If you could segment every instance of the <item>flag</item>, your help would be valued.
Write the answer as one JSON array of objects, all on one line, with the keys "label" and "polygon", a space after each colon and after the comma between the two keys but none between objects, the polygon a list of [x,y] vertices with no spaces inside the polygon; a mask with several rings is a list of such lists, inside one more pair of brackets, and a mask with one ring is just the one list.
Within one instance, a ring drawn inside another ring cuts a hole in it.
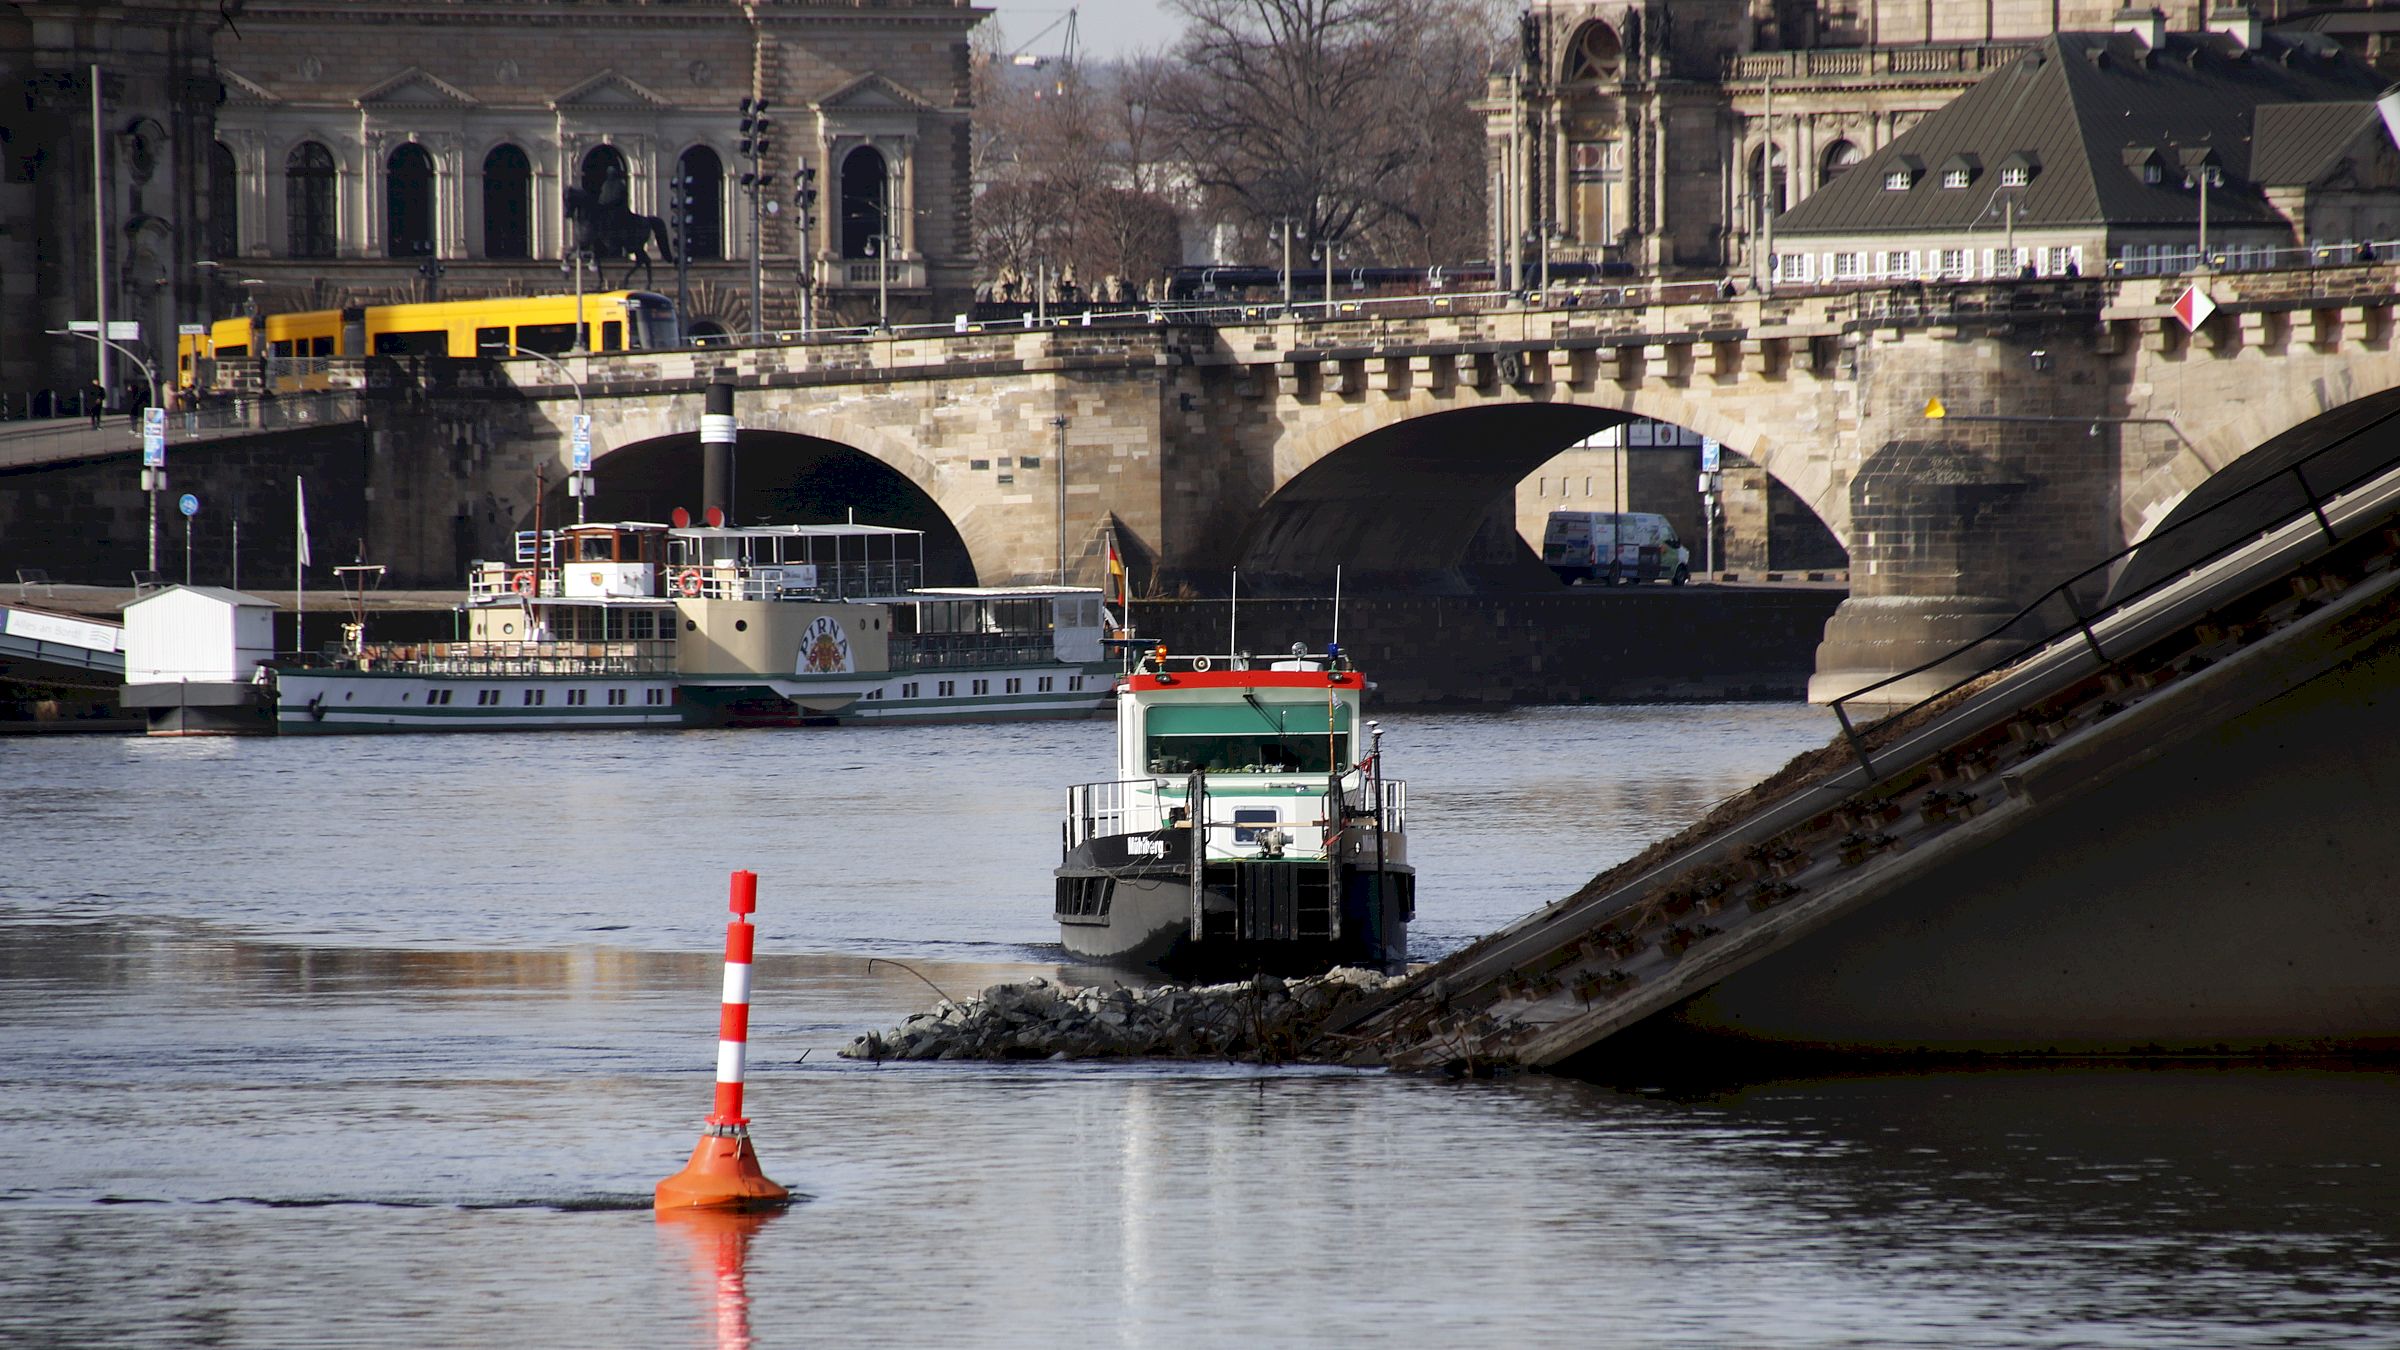
[{"label": "flag", "polygon": [[296,507],[297,561],[299,566],[304,567],[312,564],[306,515],[304,479],[296,478]]},{"label": "flag", "polygon": [[1106,539],[1106,559],[1111,597],[1118,609],[1121,617],[1128,602],[1128,577],[1112,531]]}]

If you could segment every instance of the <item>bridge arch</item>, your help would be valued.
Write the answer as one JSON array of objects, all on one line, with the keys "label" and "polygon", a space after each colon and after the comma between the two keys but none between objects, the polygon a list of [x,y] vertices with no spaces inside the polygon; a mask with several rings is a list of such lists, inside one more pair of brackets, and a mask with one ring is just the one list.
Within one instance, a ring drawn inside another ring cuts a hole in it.
[{"label": "bridge arch", "polygon": [[1847,549],[1847,496],[1836,492],[1823,455],[1812,456],[1728,413],[1701,390],[1651,386],[1533,397],[1511,391],[1470,401],[1422,389],[1398,400],[1373,396],[1280,437],[1274,447],[1268,493],[1237,544],[1234,560],[1244,573],[1286,584],[1323,584],[1339,563],[1349,575],[1423,585],[1499,578],[1529,562],[1514,544],[1513,488],[1537,467],[1595,432],[1641,418],[1684,427],[1715,439],[1758,464],[1801,498]]},{"label": "bridge arch", "polygon": [[[2310,491],[2321,497],[2400,457],[2400,370],[2391,363],[2362,363],[2343,370],[2339,379],[2279,383],[2265,402],[2187,442],[2161,468],[2129,488],[2122,508],[2126,537],[2141,546],[2117,573],[2110,598],[2127,595],[2187,568],[2211,554],[2308,508]],[[2246,500],[2216,509],[2238,496]]]},{"label": "bridge arch", "polygon": [[[860,522],[922,529],[927,535],[928,584],[967,584],[1011,574],[1007,541],[989,512],[959,505],[941,467],[918,451],[908,428],[887,427],[838,413],[786,411],[763,399],[743,406],[735,470],[735,519],[784,523],[827,523],[841,520],[854,507]],[[620,411],[595,403],[594,473],[603,514],[660,519],[678,504],[698,513],[702,485],[697,429],[704,397],[693,394],[628,402]],[[545,405],[563,454],[574,406],[570,400]],[[574,510],[560,482],[544,505],[554,520]]]}]

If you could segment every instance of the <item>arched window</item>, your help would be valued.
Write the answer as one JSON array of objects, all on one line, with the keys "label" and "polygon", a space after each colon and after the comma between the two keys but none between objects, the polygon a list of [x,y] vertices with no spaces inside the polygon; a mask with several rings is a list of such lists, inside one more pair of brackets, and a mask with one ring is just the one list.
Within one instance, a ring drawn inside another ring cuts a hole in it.
[{"label": "arched window", "polygon": [[1578,33],[1567,62],[1566,81],[1571,84],[1599,81],[1616,81],[1621,77],[1623,64],[1622,44],[1615,31],[1605,24],[1592,23]]},{"label": "arched window", "polygon": [[1821,182],[1830,183],[1863,159],[1863,153],[1857,145],[1845,139],[1835,141],[1825,149],[1821,157]]},{"label": "arched window", "polygon": [[707,146],[697,146],[685,151],[679,162],[676,209],[681,212],[680,243],[684,256],[694,260],[713,260],[725,257],[723,207],[724,170],[719,156]]},{"label": "arched window", "polygon": [[228,147],[218,142],[211,143],[209,158],[208,201],[208,240],[209,256],[214,259],[231,259],[239,254],[238,203],[238,177],[235,157]]},{"label": "arched window", "polygon": [[592,148],[581,160],[578,176],[578,185],[605,206],[622,206],[630,208],[629,189],[630,176],[625,158],[615,147],[603,144]]},{"label": "arched window", "polygon": [[868,258],[882,250],[872,246],[877,235],[885,229],[887,173],[884,157],[872,147],[861,146],[851,151],[843,161],[840,178],[841,255],[846,258]]},{"label": "arched window", "polygon": [[430,153],[414,142],[400,145],[389,155],[386,167],[387,189],[386,219],[387,255],[394,258],[431,256],[434,251],[434,164]]},{"label": "arched window", "polygon": [[496,259],[525,259],[531,256],[531,203],[532,173],[529,158],[516,145],[504,143],[493,148],[483,162],[483,256]]},{"label": "arched window", "polygon": [[1780,147],[1773,147],[1771,171],[1768,163],[1769,147],[1753,150],[1749,158],[1748,177],[1749,196],[1753,205],[1751,227],[1754,233],[1763,231],[1765,220],[1788,209],[1788,188],[1785,156]]},{"label": "arched window", "polygon": [[324,145],[311,141],[298,145],[288,154],[286,168],[287,252],[293,258],[332,258],[336,251],[336,170],[334,157]]}]

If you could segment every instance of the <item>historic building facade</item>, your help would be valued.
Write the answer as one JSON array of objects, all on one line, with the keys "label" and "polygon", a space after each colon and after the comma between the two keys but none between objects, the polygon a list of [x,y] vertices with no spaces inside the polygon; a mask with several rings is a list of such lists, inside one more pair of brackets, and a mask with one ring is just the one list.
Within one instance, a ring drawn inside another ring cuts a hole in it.
[{"label": "historic building facade", "polygon": [[[139,373],[134,364],[83,339],[50,336],[76,322],[133,323],[171,354],[175,324],[195,314],[203,284],[200,226],[208,211],[206,169],[217,89],[211,63],[212,36],[222,21],[215,0],[19,0],[0,7],[0,329],[0,396],[15,417],[42,391],[71,395],[105,369],[112,390]],[[160,347],[129,342],[145,358]]]},{"label": "historic building facade", "polygon": [[[708,5],[566,0],[21,0],[0,12],[0,67],[27,107],[0,120],[9,144],[0,181],[0,389],[59,385],[89,366],[27,341],[21,313],[49,328],[93,317],[90,71],[102,71],[101,167],[114,316],[138,309],[147,351],[171,353],[174,325],[241,310],[560,290],[572,286],[566,192],[574,186],[661,223],[632,284],[673,294],[679,286],[670,251],[689,254],[680,289],[700,331],[798,328],[806,294],[818,325],[945,317],[971,296],[968,31],[988,13],[962,0],[758,0]],[[586,286],[622,285],[629,262],[606,258]],[[820,195],[805,214],[798,192],[811,185]],[[763,292],[753,313],[753,261]]]},{"label": "historic building facade", "polygon": [[[1520,67],[1492,81],[1486,101],[1494,254],[1528,278],[1544,252],[1554,260],[1614,264],[1641,275],[1752,276],[1765,266],[1768,217],[1787,211],[2047,36],[2064,31],[2109,31],[2130,15],[2152,16],[2150,5],[2129,11],[2116,0],[1533,0],[1524,16]],[[2303,5],[2291,0],[2174,0],[2156,7],[2156,21],[2175,31],[2193,32],[2371,5]]]},{"label": "historic building facade", "polygon": [[[560,289],[570,230],[563,204],[571,187],[660,219],[669,242],[651,241],[652,284],[635,267],[633,284],[672,292],[674,238],[689,255],[685,289],[692,321],[738,334],[751,328],[750,263],[761,263],[760,327],[798,328],[802,289],[812,289],[823,323],[924,316],[969,293],[967,33],[985,14],[957,0],[904,0],[867,7],[766,0],[735,5],[634,7],[591,0],[530,4],[515,0],[248,0],[216,48],[227,99],[218,116],[219,176],[232,184],[232,217],[214,223],[221,256],[281,297],[303,290],[371,297]],[[819,195],[803,232],[798,194],[812,170]],[[604,259],[605,285],[623,284],[629,263]],[[766,103],[765,149],[744,106]]]}]

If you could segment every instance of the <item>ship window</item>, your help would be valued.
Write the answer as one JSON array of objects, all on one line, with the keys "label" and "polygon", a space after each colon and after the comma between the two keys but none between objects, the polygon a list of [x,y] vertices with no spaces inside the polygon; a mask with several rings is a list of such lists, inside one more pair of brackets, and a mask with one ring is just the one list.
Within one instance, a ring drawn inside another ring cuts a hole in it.
[{"label": "ship window", "polygon": [[1275,808],[1237,808],[1233,813],[1237,828],[1234,832],[1234,843],[1244,845],[1255,844],[1263,827],[1271,827],[1279,821],[1279,814]]},{"label": "ship window", "polygon": [[1154,735],[1149,737],[1146,757],[1150,772],[1158,774],[1185,774],[1195,770],[1230,773],[1326,773],[1347,761],[1347,734],[1338,734],[1329,739],[1320,732],[1314,736],[1261,734],[1205,735]]}]

